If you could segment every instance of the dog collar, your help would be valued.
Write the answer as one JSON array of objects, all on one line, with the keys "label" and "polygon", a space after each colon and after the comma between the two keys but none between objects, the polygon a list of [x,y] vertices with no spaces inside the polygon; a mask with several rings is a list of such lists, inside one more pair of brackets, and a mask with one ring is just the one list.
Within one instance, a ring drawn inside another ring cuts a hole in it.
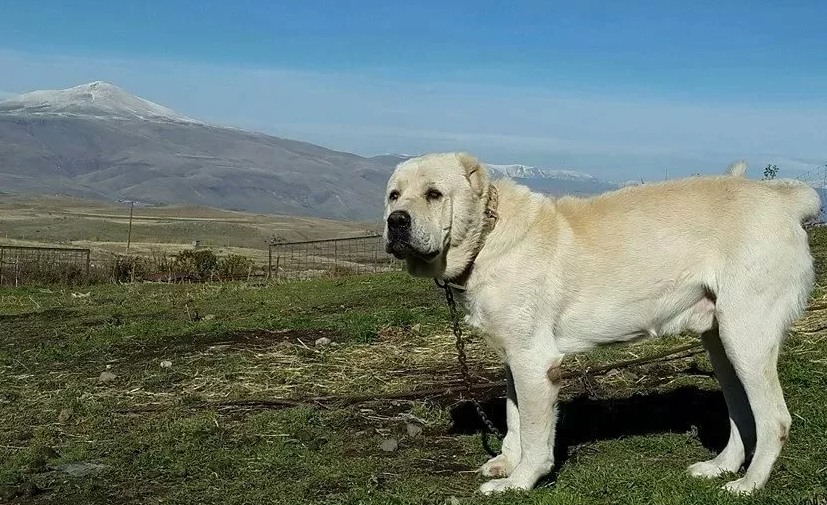
[{"label": "dog collar", "polygon": [[473,267],[477,257],[483,247],[487,237],[496,225],[499,216],[497,211],[498,207],[498,192],[494,184],[489,184],[486,206],[484,212],[484,221],[478,242],[469,262],[460,274],[450,279],[445,279],[444,283],[450,288],[460,292],[465,292],[467,282],[473,270]]}]

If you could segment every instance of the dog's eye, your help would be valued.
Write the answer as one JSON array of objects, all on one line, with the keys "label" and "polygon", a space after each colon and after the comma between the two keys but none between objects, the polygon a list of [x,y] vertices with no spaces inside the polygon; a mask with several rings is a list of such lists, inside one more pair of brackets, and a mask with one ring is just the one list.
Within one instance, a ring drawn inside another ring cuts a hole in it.
[{"label": "dog's eye", "polygon": [[430,189],[426,194],[426,198],[431,201],[437,200],[441,198],[443,196],[442,193],[435,189]]},{"label": "dog's eye", "polygon": [[400,195],[400,194],[398,191],[394,190],[395,191],[391,191],[388,197],[389,202],[390,201],[394,201],[398,199]]}]

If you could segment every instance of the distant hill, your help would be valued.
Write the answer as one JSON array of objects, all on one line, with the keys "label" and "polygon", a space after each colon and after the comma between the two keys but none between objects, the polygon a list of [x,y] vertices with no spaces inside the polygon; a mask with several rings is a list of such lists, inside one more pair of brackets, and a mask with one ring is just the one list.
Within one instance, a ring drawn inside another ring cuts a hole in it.
[{"label": "distant hill", "polygon": [[[11,193],[57,194],[114,201],[126,199],[158,204],[187,204],[264,213],[311,216],[352,220],[376,220],[381,214],[385,183],[395,165],[411,156],[390,154],[368,158],[299,141],[208,124],[184,116],[168,108],[130,94],[116,86],[103,82],[95,82],[65,90],[36,91],[0,102],[0,191]],[[569,193],[590,194],[612,189],[616,186],[578,172],[545,170],[519,165],[490,165],[493,170],[539,190],[553,194]]]}]

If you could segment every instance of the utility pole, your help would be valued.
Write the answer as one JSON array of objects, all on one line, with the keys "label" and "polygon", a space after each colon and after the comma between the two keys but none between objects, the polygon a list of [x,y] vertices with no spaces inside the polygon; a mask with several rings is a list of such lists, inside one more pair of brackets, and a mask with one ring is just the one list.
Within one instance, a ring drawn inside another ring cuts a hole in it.
[{"label": "utility pole", "polygon": [[130,249],[131,241],[132,224],[133,216],[134,201],[130,201],[130,211],[129,220],[128,235],[128,239],[126,248],[127,252]]}]

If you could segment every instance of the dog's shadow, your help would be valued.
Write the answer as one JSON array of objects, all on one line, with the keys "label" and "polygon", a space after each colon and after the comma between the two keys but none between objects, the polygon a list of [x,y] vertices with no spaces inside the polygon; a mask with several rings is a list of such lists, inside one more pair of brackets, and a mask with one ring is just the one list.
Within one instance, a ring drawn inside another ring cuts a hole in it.
[{"label": "dog's shadow", "polygon": [[[628,436],[662,433],[691,433],[708,449],[718,452],[725,446],[729,435],[729,424],[726,404],[721,392],[700,389],[696,387],[687,386],[664,392],[639,393],[625,398],[592,399],[584,395],[568,401],[561,401],[559,407],[555,451],[555,466],[552,477],[572,454],[574,448],[595,441],[616,439]],[[470,434],[482,431],[484,426],[471,402],[462,402],[451,407],[452,426],[450,432],[457,434]],[[505,398],[496,398],[480,402],[483,409],[498,429],[505,433]]]}]

